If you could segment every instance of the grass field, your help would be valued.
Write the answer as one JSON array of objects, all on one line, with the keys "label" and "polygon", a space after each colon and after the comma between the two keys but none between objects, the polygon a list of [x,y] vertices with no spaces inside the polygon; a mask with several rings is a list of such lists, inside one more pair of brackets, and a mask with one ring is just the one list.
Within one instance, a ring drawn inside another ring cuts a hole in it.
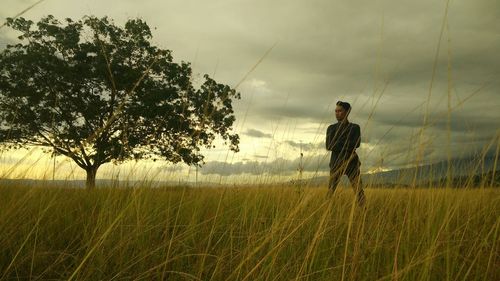
[{"label": "grass field", "polygon": [[1,187],[0,192],[0,280],[302,280],[500,280],[500,248],[499,241],[500,189],[367,189],[367,205],[365,210],[353,204],[353,192],[346,188],[340,188],[331,200],[325,200],[326,188],[311,188],[300,191],[294,188],[170,188],[160,189],[146,188],[124,189],[100,188],[93,190],[54,188]]}]

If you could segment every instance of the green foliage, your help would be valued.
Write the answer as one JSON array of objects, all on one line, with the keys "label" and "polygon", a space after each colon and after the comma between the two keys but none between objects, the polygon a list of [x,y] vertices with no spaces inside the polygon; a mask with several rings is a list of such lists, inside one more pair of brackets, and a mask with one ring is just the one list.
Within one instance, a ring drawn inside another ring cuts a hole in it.
[{"label": "green foliage", "polygon": [[204,163],[200,147],[212,148],[214,139],[219,135],[232,150],[238,152],[239,136],[230,132],[235,119],[231,101],[240,98],[240,94],[227,85],[218,83],[206,74],[199,89],[195,89],[191,80],[192,74],[190,62],[175,63],[170,50],[165,50],[151,44],[152,34],[148,25],[140,19],[128,20],[123,28],[116,25],[109,19],[87,16],[77,21],[67,19],[62,22],[48,15],[35,24],[23,18],[8,19],[7,25],[20,33],[20,43],[8,46],[0,54],[0,140],[4,148],[17,148],[29,145],[35,145],[53,148],[55,152],[70,157],[83,169],[96,171],[100,165],[112,161],[116,163],[131,159],[163,159],[168,161],[199,165]]}]

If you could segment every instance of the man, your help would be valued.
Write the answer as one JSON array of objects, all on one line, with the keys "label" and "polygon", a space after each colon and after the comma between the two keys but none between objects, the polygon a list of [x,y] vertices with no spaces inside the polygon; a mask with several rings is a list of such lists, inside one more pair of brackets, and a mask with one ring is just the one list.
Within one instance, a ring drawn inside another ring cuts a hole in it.
[{"label": "man", "polygon": [[348,121],[348,116],[351,110],[350,104],[346,102],[338,101],[336,105],[335,115],[338,122],[329,126],[326,133],[326,149],[332,151],[329,165],[330,169],[330,173],[327,196],[330,197],[334,192],[341,178],[346,173],[357,197],[357,204],[362,207],[365,203],[365,198],[360,175],[360,167],[361,163],[355,151],[360,145],[361,140],[360,127],[359,125]]}]

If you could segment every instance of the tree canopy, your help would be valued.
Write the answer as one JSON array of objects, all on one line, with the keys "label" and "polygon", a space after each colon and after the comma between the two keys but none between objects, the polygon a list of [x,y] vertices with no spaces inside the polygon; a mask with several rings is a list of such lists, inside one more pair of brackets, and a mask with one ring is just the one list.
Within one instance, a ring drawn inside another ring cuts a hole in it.
[{"label": "tree canopy", "polygon": [[0,142],[4,148],[17,148],[33,145],[48,148],[58,154],[70,157],[76,164],[87,172],[87,188],[95,187],[95,176],[98,168],[103,164],[109,162],[117,163],[132,159],[161,159],[174,163],[183,162],[189,165],[203,165],[204,157],[200,152],[200,147],[213,148],[215,137],[221,137],[232,151],[238,152],[239,136],[231,131],[235,119],[232,103],[234,99],[240,99],[240,93],[227,85],[218,83],[206,74],[199,88],[193,85],[191,64],[187,62],[174,63],[171,50],[161,49],[151,43],[152,33],[148,25],[141,19],[129,19],[123,27],[117,26],[111,19],[86,16],[77,21],[67,18],[63,22],[50,15],[35,23],[24,18],[8,19],[7,26],[19,32],[19,43],[10,45],[0,52]]}]

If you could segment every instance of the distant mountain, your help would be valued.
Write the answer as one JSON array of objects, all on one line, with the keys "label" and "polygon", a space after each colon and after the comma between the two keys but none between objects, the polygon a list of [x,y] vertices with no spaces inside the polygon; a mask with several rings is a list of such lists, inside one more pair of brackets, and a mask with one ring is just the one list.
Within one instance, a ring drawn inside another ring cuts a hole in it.
[{"label": "distant mountain", "polygon": [[442,161],[432,164],[383,172],[368,175],[364,175],[365,179],[373,185],[384,184],[390,183],[388,184],[410,185],[414,182],[418,185],[441,182],[448,177],[448,167],[450,167],[450,174],[451,178],[465,177],[470,176],[483,175],[491,171],[500,169],[500,167],[494,167],[495,163],[495,156],[490,156],[483,159],[476,157],[472,157],[453,159],[450,162],[450,166],[448,166],[448,161]]},{"label": "distant mountain", "polygon": [[[468,175],[452,177],[449,184],[453,187],[489,187],[491,186],[496,187],[500,187],[500,170],[498,170],[493,173],[493,170],[483,174]],[[445,177],[430,183],[431,186],[445,186],[448,181],[449,180]]]},{"label": "distant mountain", "polygon": [[[416,186],[442,186],[447,182],[448,174],[448,161],[441,161],[437,163],[415,167],[398,169],[370,174],[362,174],[362,180],[364,185],[389,187],[394,186],[411,186],[414,181]],[[491,182],[493,174],[493,169],[496,169],[494,183],[500,187],[499,179],[500,173],[500,161],[497,161],[499,166],[495,167],[495,156],[489,156],[482,159],[475,157],[470,157],[451,160],[450,164],[451,184],[458,187],[467,185],[472,186],[477,186],[483,183]],[[326,186],[328,181],[328,176],[323,176],[303,180],[302,183],[309,186]],[[340,184],[348,184],[347,177],[343,177]],[[297,184],[298,180],[293,182]]]}]

